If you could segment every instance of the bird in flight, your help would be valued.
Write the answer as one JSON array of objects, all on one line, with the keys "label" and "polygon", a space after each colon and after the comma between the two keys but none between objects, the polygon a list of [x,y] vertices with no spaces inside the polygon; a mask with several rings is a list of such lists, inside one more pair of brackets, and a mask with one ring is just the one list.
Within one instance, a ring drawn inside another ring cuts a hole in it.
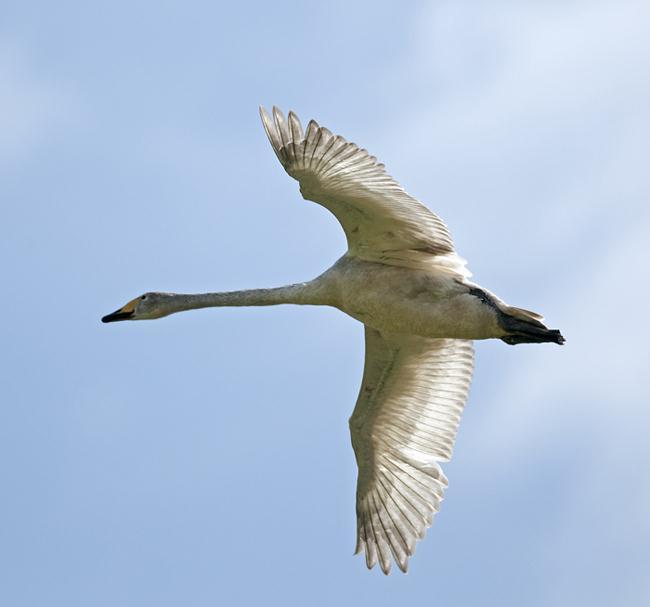
[{"label": "bird in flight", "polygon": [[423,537],[439,507],[448,482],[439,464],[451,458],[455,437],[467,396],[473,369],[473,340],[495,338],[509,344],[550,342],[564,344],[560,331],[546,328],[539,314],[508,305],[486,289],[471,282],[463,259],[456,254],[449,231],[441,219],[403,189],[369,153],[311,120],[304,132],[298,117],[290,111],[287,118],[275,106],[271,115],[260,107],[261,120],[276,156],[288,174],[299,182],[301,195],[331,210],[346,234],[348,251],[330,268],[312,281],[274,288],[197,294],[145,293],[101,320],[106,323],[125,320],[157,319],[180,311],[209,307],[289,304],[334,306],[365,325],[365,363],[360,392],[349,423],[358,472],[356,503],[357,521],[356,553],[364,551],[368,569],[378,562],[383,572],[389,574],[392,560],[405,573],[417,540]]}]

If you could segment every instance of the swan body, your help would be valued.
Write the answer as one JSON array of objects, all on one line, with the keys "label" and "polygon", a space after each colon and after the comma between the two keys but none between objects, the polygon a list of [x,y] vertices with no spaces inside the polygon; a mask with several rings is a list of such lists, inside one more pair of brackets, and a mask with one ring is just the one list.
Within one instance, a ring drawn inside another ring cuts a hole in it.
[{"label": "swan body", "polygon": [[348,251],[328,270],[312,281],[274,288],[198,294],[146,293],[101,319],[106,322],[160,318],[176,312],[208,307],[292,304],[334,306],[364,324],[366,348],[363,380],[350,425],[353,446],[359,470],[357,489],[357,552],[364,551],[369,569],[379,562],[382,571],[389,574],[392,560],[405,572],[410,557],[438,509],[448,482],[438,463],[450,460],[460,418],[468,393],[473,367],[473,340],[496,338],[509,344],[550,342],[564,344],[560,331],[547,329],[537,313],[509,306],[490,292],[469,281],[469,273],[462,258],[456,254],[450,234],[442,220],[402,189],[366,151],[310,121],[305,132],[292,111],[287,118],[275,107],[271,116],[261,107],[262,122],[277,157],[289,175],[298,180],[303,197],[323,205],[335,215],[347,236]]},{"label": "swan body", "polygon": [[446,337],[466,339],[484,339],[503,336],[505,332],[499,325],[495,311],[470,294],[468,286],[448,273],[392,266],[360,260],[345,255],[322,277],[326,281],[331,281],[331,290],[336,296],[334,306],[368,326],[378,330],[433,338]]}]

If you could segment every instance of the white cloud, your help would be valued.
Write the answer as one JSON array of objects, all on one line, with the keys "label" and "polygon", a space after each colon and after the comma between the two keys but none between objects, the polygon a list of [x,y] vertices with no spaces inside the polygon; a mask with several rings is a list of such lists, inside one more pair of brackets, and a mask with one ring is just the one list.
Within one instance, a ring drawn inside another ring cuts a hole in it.
[{"label": "white cloud", "polygon": [[[532,499],[541,499],[550,515],[544,526],[546,534],[538,547],[548,594],[540,604],[613,603],[641,604],[650,591],[639,559],[649,543],[650,473],[645,463],[650,456],[647,382],[650,327],[646,320],[650,289],[650,188],[647,176],[650,123],[650,4],[630,2],[519,3],[435,3],[418,19],[414,61],[405,68],[412,90],[410,105],[381,138],[401,147],[388,169],[418,192],[435,192],[442,200],[430,205],[444,216],[451,211],[456,239],[479,279],[491,274],[485,285],[514,303],[544,312],[568,339],[565,347],[479,345],[478,367],[498,369],[499,378],[479,378],[493,386],[489,394],[472,392],[470,407],[481,409],[481,420],[462,427],[460,445],[481,454],[468,473],[480,479],[490,478],[495,495],[514,478],[524,478],[546,461],[555,466],[562,459],[570,475],[563,495],[545,495],[544,485]],[[512,289],[501,294],[494,278]],[[607,578],[615,565],[617,581]]]},{"label": "white cloud", "polygon": [[650,256],[647,235],[650,231],[650,223],[647,219],[620,235],[614,246],[593,259],[595,263],[576,279],[571,289],[558,293],[556,309],[563,308],[563,317],[560,323],[567,338],[567,344],[559,351],[550,351],[545,347],[522,353],[521,362],[508,369],[507,383],[488,406],[490,410],[479,436],[473,437],[493,460],[505,464],[518,461],[514,456],[537,444],[542,447],[552,436],[567,433],[589,434],[607,450],[607,443],[629,440],[646,442],[645,438],[650,432],[650,422],[646,414],[645,376],[647,369],[647,344],[650,340],[650,326],[645,319],[646,302],[650,300],[650,271],[644,260]]},{"label": "white cloud", "polygon": [[[467,5],[440,3],[418,22],[419,73],[437,80],[446,61],[454,67],[446,70],[446,94],[437,104],[399,121],[400,133],[388,133],[411,151],[420,149],[419,162],[409,170],[426,174],[426,146],[449,147],[460,159],[436,158],[450,169],[466,171],[470,183],[457,202],[472,208],[467,223],[482,226],[470,246],[478,252],[489,249],[494,260],[497,246],[523,251],[518,257],[525,271],[528,262],[537,263],[555,282],[544,292],[546,311],[553,311],[554,322],[565,331],[568,342],[563,351],[530,350],[508,371],[516,375],[496,398],[489,428],[481,428],[490,439],[492,455],[506,461],[531,441],[570,418],[598,433],[609,430],[611,402],[616,402],[620,420],[639,406],[645,362],[644,350],[650,327],[641,320],[649,297],[650,213],[647,202],[650,195],[645,165],[650,154],[647,132],[650,125],[650,73],[646,58],[650,53],[650,38],[645,35],[650,9],[645,3],[531,3],[520,9],[508,3],[476,6],[469,24],[476,49],[461,48],[466,39],[458,30],[467,25]],[[485,148],[494,137],[498,158],[488,160],[488,172],[503,172],[494,182],[503,193],[487,192],[484,206],[462,197],[473,194],[471,181],[484,170]],[[541,211],[558,229],[543,232],[546,256],[534,262],[529,246],[530,231],[516,228]],[[538,159],[562,158],[547,178],[557,182],[554,190],[545,191],[544,207],[517,198],[518,190],[537,196],[531,176],[542,178],[546,169],[536,167]],[[493,232],[503,224],[497,213],[512,213],[519,210],[506,239]],[[514,292],[536,290],[536,271],[529,271]],[[567,395],[577,401],[573,410],[565,411]],[[476,74],[474,90],[468,84],[467,69]],[[493,59],[479,62],[476,70],[475,58],[491,55]],[[512,269],[508,266],[496,271],[506,277]],[[565,150],[579,142],[581,146],[568,155]],[[414,102],[422,101],[431,97],[422,93]],[[436,56],[438,48],[447,49],[443,57]],[[519,178],[516,168],[528,171]],[[466,141],[460,152],[456,141]]]},{"label": "white cloud", "polygon": [[[407,158],[396,173],[409,183],[427,183],[418,190],[440,192],[446,197],[469,201],[468,211],[481,214],[481,200],[490,207],[484,213],[512,212],[513,203],[537,203],[541,211],[587,225],[584,210],[601,211],[609,205],[639,209],[639,187],[648,193],[644,162],[650,149],[645,135],[650,127],[650,41],[647,33],[650,20],[650,4],[630,1],[618,3],[506,3],[474,4],[469,11],[467,3],[445,2],[430,6],[418,21],[413,47],[415,59],[404,69],[413,94],[408,96],[411,103],[384,137],[387,142],[403,142],[409,153],[396,154],[398,163]],[[446,183],[457,190],[444,190]],[[394,78],[404,80],[403,71]]]},{"label": "white cloud", "polygon": [[[522,465],[521,453],[548,443],[554,434],[584,432],[603,445],[616,441],[642,441],[649,424],[638,418],[646,401],[643,381],[650,327],[644,322],[646,303],[650,298],[649,276],[650,190],[646,173],[650,147],[646,134],[650,126],[649,5],[631,1],[619,3],[527,3],[524,7],[508,3],[473,6],[470,12],[466,3],[438,3],[419,18],[414,46],[419,61],[413,61],[411,79],[421,84],[408,110],[383,137],[400,142],[408,159],[395,174],[411,173],[411,180],[441,178],[457,172],[463,191],[448,193],[471,213],[462,229],[480,226],[465,253],[472,268],[473,253],[489,251],[491,260],[507,259],[509,264],[493,272],[506,278],[519,263],[522,273],[513,288],[516,295],[540,291],[539,280],[554,280],[543,290],[545,310],[565,333],[569,343],[561,350],[543,346],[533,351],[520,346],[521,357],[508,357],[508,379],[491,403],[482,403],[491,413],[469,442],[481,446],[493,464]],[[539,214],[555,229],[535,233],[528,229],[530,219]],[[450,150],[431,160],[431,147]],[[425,186],[427,190],[449,187],[439,182]],[[507,236],[496,233],[507,221]],[[442,82],[434,96],[429,86]],[[495,157],[485,152],[494,142]],[[443,164],[432,176],[431,164]],[[533,260],[535,249],[544,254]],[[480,191],[488,184],[495,189]],[[543,238],[537,247],[535,236]]]}]

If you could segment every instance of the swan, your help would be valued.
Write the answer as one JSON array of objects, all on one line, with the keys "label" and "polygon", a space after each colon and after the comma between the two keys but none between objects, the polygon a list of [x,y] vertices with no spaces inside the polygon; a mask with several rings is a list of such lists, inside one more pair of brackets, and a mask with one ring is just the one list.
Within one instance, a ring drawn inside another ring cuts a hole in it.
[{"label": "swan", "polygon": [[155,319],[186,310],[226,306],[261,306],[287,304],[334,306],[365,325],[365,363],[359,395],[349,423],[358,472],[356,501],[357,523],[356,554],[363,551],[369,570],[378,562],[383,573],[390,573],[392,560],[406,573],[409,559],[439,508],[448,481],[439,464],[450,460],[458,425],[468,394],[473,368],[473,340],[495,338],[509,344],[550,342],[564,344],[562,333],[546,328],[539,314],[509,305],[485,289],[470,281],[465,261],[456,254],[449,231],[441,219],[403,189],[369,153],[311,120],[305,132],[293,111],[286,117],[274,106],[271,115],[260,106],[261,120],[276,156],[288,174],[299,182],[302,196],[323,206],[333,213],[346,234],[348,250],[333,266],[312,281],[274,288],[197,294],[147,292],[102,318],[103,322]]}]

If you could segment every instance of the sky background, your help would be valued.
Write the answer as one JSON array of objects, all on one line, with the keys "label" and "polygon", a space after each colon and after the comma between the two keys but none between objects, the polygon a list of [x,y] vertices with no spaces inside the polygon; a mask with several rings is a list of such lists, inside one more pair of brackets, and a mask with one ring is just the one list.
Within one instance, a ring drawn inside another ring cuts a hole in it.
[{"label": "sky background", "polygon": [[[4,0],[0,8],[0,343],[0,604],[16,607],[275,605],[597,606],[650,604],[650,412],[648,408],[650,265],[650,6],[643,1],[493,2],[381,2],[21,2]],[[289,307],[198,311],[147,323],[100,324],[100,318],[146,290],[193,292],[272,286],[313,278],[345,251],[344,234],[326,210],[303,200],[271,151],[256,113],[259,103],[293,109],[371,150],[403,185],[445,219],[476,280],[511,304],[539,311],[568,338],[566,347],[477,343],[476,373],[452,460],[444,469],[451,482],[441,511],[412,560],[408,576],[367,571],[362,557],[354,557],[356,472],[347,424],[359,387],[363,362],[362,326],[333,309]]]}]

